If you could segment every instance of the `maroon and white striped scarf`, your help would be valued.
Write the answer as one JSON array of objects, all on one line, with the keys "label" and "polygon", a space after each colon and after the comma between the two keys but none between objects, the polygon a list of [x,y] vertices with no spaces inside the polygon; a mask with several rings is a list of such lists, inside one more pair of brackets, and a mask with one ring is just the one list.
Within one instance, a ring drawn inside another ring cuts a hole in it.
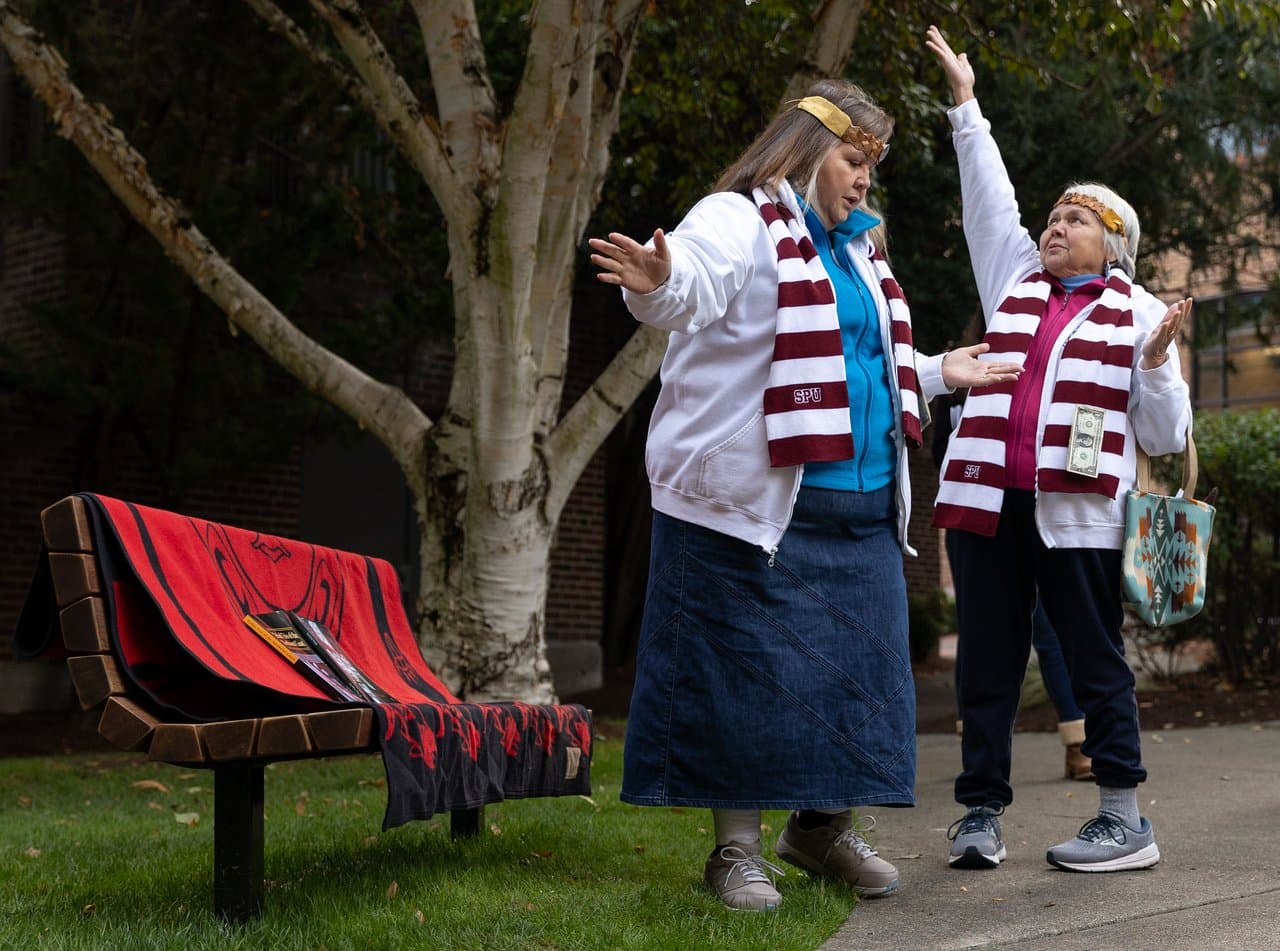
[{"label": "maroon and white striped scarf", "polygon": [[[782,201],[775,200],[758,186],[751,194],[765,222],[778,254],[778,310],[774,349],[764,400],[764,415],[771,467],[851,459],[853,450],[843,349],[833,287],[805,226]],[[902,426],[905,437],[915,448],[921,446],[920,410],[909,309],[904,295],[882,254],[874,248],[870,259],[889,307],[893,358],[902,409]]]},{"label": "maroon and white striped scarf", "polygon": [[[1124,455],[1135,340],[1130,280],[1121,270],[1113,269],[1097,302],[1069,335],[1054,376],[1044,381],[1052,389],[1037,462],[1037,489],[1044,492],[1094,493],[1115,499],[1125,472]],[[970,390],[961,420],[946,453],[933,517],[935,527],[964,529],[986,536],[995,535],[1007,481],[1006,464],[1008,419],[1016,382]],[[1051,290],[1050,277],[1043,271],[1032,274],[1016,286],[992,316],[983,339],[991,348],[984,360],[1022,362],[1048,305]],[[1066,467],[1070,432],[1077,404],[1104,409],[1103,436],[1096,478],[1069,472]]]}]

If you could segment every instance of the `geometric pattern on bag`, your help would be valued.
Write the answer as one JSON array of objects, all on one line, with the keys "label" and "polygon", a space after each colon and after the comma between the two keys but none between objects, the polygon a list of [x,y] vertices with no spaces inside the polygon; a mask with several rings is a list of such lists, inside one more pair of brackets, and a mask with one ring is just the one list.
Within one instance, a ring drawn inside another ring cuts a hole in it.
[{"label": "geometric pattern on bag", "polygon": [[1130,491],[1126,502],[1126,522],[1133,518],[1134,530],[1126,530],[1124,560],[1126,589],[1142,596],[1133,600],[1133,609],[1151,626],[1166,626],[1192,617],[1204,607],[1207,549],[1215,511],[1213,507],[1194,500]]},{"label": "geometric pattern on bag", "polygon": [[1149,460],[1139,446],[1138,453],[1138,489],[1129,491],[1126,496],[1124,548],[1122,554],[1122,582],[1125,602],[1147,624],[1154,627],[1171,625],[1195,616],[1203,608],[1207,575],[1207,559],[1215,512],[1213,505],[1193,498],[1197,477],[1197,463],[1194,442],[1188,432],[1182,491],[1177,496],[1169,496],[1145,491],[1149,478]]}]

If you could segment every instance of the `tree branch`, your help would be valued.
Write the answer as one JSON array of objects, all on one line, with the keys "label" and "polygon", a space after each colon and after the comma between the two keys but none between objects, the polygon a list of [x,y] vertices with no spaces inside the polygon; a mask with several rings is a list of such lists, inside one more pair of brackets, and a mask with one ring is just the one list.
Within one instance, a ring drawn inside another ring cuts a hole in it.
[{"label": "tree branch", "polygon": [[373,101],[375,118],[427,183],[448,220],[459,227],[478,219],[480,211],[478,199],[451,163],[438,125],[424,110],[420,102],[396,68],[393,61],[355,0],[309,0],[311,6],[329,27],[367,87],[369,101]]},{"label": "tree branch", "polygon": [[4,0],[0,0],[0,45],[46,107],[58,133],[77,147],[131,214],[158,241],[166,253],[227,316],[232,324],[248,333],[258,345],[313,392],[332,403],[379,438],[395,457],[415,491],[422,487],[422,451],[432,423],[402,391],[371,378],[300,331],[213,247],[174,199],[162,192],[149,176],[144,159],[111,122],[109,113],[101,104],[90,103],[68,77],[64,59]]},{"label": "tree branch", "polygon": [[486,194],[495,189],[500,177],[498,166],[498,125],[496,97],[490,79],[473,0],[413,0],[412,5],[419,24],[431,74],[440,126],[450,144],[453,163]]},{"label": "tree branch", "polygon": [[535,262],[534,289],[536,300],[565,300],[563,309],[547,308],[535,317],[534,356],[541,378],[555,386],[557,399],[539,399],[550,415],[544,420],[544,430],[550,427],[559,408],[559,389],[565,375],[570,297],[576,257],[581,254],[580,241],[601,192],[609,166],[608,146],[617,127],[622,94],[634,47],[637,28],[646,0],[623,0],[606,4],[596,36],[591,40],[586,60],[575,80],[548,173],[548,188]]},{"label": "tree branch", "polygon": [[781,102],[802,98],[811,84],[816,80],[841,75],[845,70],[861,16],[867,7],[867,0],[822,0],[813,16],[814,26],[805,54],[788,84]]},{"label": "tree branch", "polygon": [[550,486],[545,506],[548,518],[553,521],[558,517],[575,483],[590,460],[621,417],[643,391],[658,370],[666,347],[668,334],[642,324],[592,385],[562,419],[546,442]]}]

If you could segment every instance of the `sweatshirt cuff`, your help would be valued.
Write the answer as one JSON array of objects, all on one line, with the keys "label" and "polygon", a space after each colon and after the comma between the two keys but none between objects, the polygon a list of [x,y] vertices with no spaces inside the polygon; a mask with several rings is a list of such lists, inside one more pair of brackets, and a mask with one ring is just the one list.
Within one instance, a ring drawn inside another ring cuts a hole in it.
[{"label": "sweatshirt cuff", "polygon": [[1179,386],[1183,381],[1178,362],[1171,355],[1160,366],[1149,369],[1142,368],[1140,357],[1137,366],[1137,371],[1145,389],[1152,392],[1164,391]]},{"label": "sweatshirt cuff", "polygon": [[961,104],[947,110],[947,115],[955,132],[961,131],[978,123],[984,118],[976,98],[972,98]]},{"label": "sweatshirt cuff", "polygon": [[917,353],[916,366],[917,377],[924,399],[929,400],[945,393],[951,393],[955,390],[948,387],[943,380],[942,371],[942,362],[946,352],[937,355],[923,356]]}]

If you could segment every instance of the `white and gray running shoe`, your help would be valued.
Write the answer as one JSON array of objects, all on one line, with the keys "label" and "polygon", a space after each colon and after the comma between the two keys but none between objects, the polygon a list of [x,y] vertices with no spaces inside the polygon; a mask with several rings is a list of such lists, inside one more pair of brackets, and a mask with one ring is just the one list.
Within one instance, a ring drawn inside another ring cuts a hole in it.
[{"label": "white and gray running shoe", "polygon": [[1118,817],[1106,812],[1102,812],[1083,825],[1075,837],[1048,850],[1045,856],[1049,864],[1065,870],[1083,872],[1109,872],[1149,868],[1160,862],[1160,854],[1155,841],[1151,823],[1144,816],[1139,829],[1131,829]]},{"label": "white and gray running shoe", "polygon": [[953,823],[948,830],[948,837],[952,842],[949,858],[949,865],[956,868],[971,869],[987,869],[997,867],[1006,857],[1006,850],[1002,838],[1000,822],[997,817],[1003,813],[1003,804],[992,802],[986,805],[971,807],[962,818]]}]

